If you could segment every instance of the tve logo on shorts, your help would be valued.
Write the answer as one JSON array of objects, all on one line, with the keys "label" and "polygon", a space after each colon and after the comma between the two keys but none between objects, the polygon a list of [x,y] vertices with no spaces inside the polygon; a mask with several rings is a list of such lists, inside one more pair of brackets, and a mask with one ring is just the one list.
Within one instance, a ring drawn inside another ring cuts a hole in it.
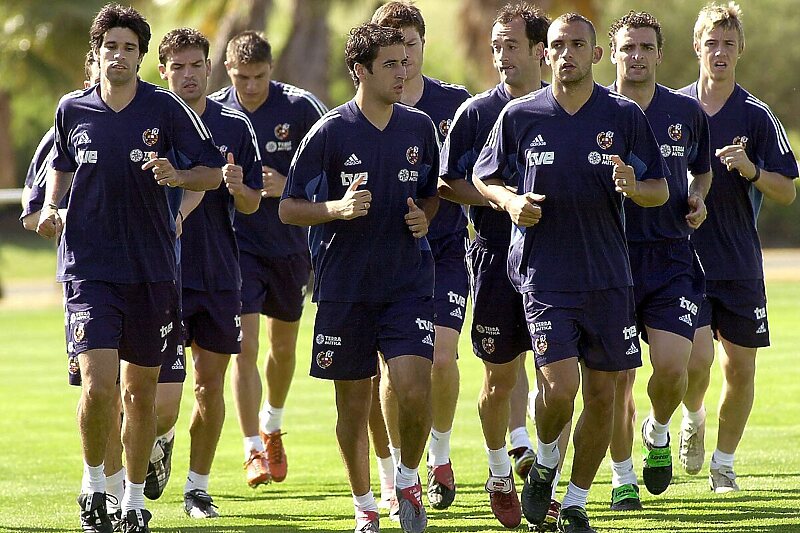
[{"label": "tve logo on shorts", "polygon": [[163,338],[167,336],[173,329],[173,322],[170,322],[166,325],[161,327],[160,330],[161,338]]},{"label": "tve logo on shorts", "polygon": [[637,335],[637,329],[636,325],[632,325],[623,329],[624,340],[629,340],[636,337]]},{"label": "tve logo on shorts", "polygon": [[432,322],[421,318],[416,318],[415,320],[417,325],[419,329],[431,332],[434,332],[434,327]]}]

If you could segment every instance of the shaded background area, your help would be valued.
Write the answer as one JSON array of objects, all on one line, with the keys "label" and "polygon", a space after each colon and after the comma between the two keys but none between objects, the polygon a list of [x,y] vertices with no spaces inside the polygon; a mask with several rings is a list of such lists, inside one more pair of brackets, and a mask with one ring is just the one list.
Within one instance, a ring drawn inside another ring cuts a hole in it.
[{"label": "shaded background area", "polygon": [[[200,29],[212,41],[212,90],[228,84],[223,64],[225,44],[231,36],[246,29],[262,30],[272,43],[276,60],[274,78],[310,90],[331,107],[350,99],[354,91],[343,61],[343,49],[348,29],[369,18],[380,2],[373,0],[138,0],[129,2],[147,17],[154,34],[140,74],[147,82],[162,83],[157,74],[157,45],[164,33],[175,27],[190,26]],[[83,85],[83,57],[88,46],[88,27],[105,0],[56,0],[52,1],[4,0],[0,16],[0,162],[0,188],[21,187],[31,155],[44,131],[50,126],[59,96]],[[738,67],[738,82],[771,106],[787,128],[795,150],[800,150],[800,68],[800,48],[794,41],[795,0],[742,1],[746,38],[746,52]],[[496,71],[492,68],[489,41],[491,22],[504,0],[418,0],[427,24],[425,73],[449,82],[464,84],[474,95],[497,83]],[[633,8],[652,12],[664,27],[665,59],[659,70],[659,81],[679,88],[697,79],[697,64],[692,48],[692,29],[698,10],[707,2],[699,0],[668,2],[661,0],[541,0],[534,2],[553,17],[568,11],[577,11],[594,20],[606,55],[595,70],[597,82],[609,84],[615,74],[608,57],[607,29],[611,21]],[[766,200],[759,224],[764,246],[800,246],[800,203],[783,208]],[[0,206],[0,210],[17,210],[16,206]]]}]

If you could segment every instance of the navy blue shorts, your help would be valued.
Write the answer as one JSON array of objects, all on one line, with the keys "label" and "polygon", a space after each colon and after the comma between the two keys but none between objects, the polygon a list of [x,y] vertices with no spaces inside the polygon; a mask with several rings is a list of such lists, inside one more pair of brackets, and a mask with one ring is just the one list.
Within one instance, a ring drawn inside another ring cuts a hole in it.
[{"label": "navy blue shorts", "polygon": [[173,357],[165,356],[159,374],[158,383],[181,383],[185,382],[186,376],[186,364],[184,344],[180,342]]},{"label": "navy blue shorts", "polygon": [[468,262],[472,283],[473,314],[471,338],[474,353],[479,358],[493,364],[504,364],[512,361],[521,354],[532,349],[531,339],[526,322],[522,295],[517,292],[509,280],[507,273],[507,247],[490,248],[477,240],[470,247],[468,254]]},{"label": "navy blue shorts", "polygon": [[76,356],[87,351],[97,349],[118,349],[119,358],[140,366],[151,367],[160,366],[164,359],[177,352],[177,346],[180,340],[180,326],[178,318],[178,292],[173,282],[118,284],[90,280],[64,282],[65,306],[67,317],[67,354]]},{"label": "navy blue shorts", "polygon": [[466,305],[469,292],[469,279],[465,259],[467,246],[469,242],[467,230],[463,230],[440,239],[430,242],[435,264],[434,307],[434,322],[436,326],[446,327],[461,332],[466,312]]},{"label": "navy blue shorts", "polygon": [[629,243],[629,255],[634,284],[637,324],[642,340],[647,341],[646,326],[655,329],[670,332],[692,341],[698,322],[698,316],[705,288],[705,282],[703,270],[691,244],[687,239],[642,243]]},{"label": "navy blue shorts", "polygon": [[305,252],[285,257],[259,257],[241,251],[240,256],[240,266],[242,277],[242,314],[260,313],[285,322],[295,322],[301,318],[306,292],[311,270],[309,253]]},{"label": "navy blue shorts", "polygon": [[184,288],[182,292],[183,298],[183,319],[186,329],[186,345],[190,347],[194,342],[202,349],[220,354],[235,354],[241,352],[241,294],[239,290],[221,291],[200,291],[188,288]]},{"label": "navy blue shorts", "polygon": [[750,348],[766,347],[770,345],[766,293],[763,279],[751,280],[706,280],[706,298],[701,308],[698,328],[710,325],[715,337],[719,334],[729,341],[737,345]]},{"label": "navy blue shorts", "polygon": [[641,353],[634,311],[634,299],[632,286],[582,292],[561,292],[533,291],[522,294],[537,367],[578,356],[589,369],[600,371],[623,371],[641,366]]},{"label": "navy blue shorts", "polygon": [[315,322],[310,375],[317,378],[337,380],[357,380],[369,378],[377,374],[379,351],[386,361],[401,355],[421,356],[432,361],[435,336],[433,322],[433,304],[431,296],[394,302],[370,303],[319,302]]}]

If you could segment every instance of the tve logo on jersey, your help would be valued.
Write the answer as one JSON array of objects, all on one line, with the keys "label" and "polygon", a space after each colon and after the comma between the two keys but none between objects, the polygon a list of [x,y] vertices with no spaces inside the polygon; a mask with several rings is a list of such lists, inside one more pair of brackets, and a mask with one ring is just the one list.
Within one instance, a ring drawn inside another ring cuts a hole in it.
[{"label": "tve logo on jersey", "polygon": [[78,164],[89,163],[93,164],[97,163],[98,157],[98,152],[94,150],[78,150],[76,159]]},{"label": "tve logo on jersey", "polygon": [[546,152],[536,152],[529,149],[526,153],[527,167],[537,166],[550,165],[554,164],[554,152],[550,151]]},{"label": "tve logo on jersey", "polygon": [[368,172],[351,173],[341,172],[340,176],[342,185],[348,187],[354,182],[362,178],[364,179],[362,185],[366,185],[368,181]]}]

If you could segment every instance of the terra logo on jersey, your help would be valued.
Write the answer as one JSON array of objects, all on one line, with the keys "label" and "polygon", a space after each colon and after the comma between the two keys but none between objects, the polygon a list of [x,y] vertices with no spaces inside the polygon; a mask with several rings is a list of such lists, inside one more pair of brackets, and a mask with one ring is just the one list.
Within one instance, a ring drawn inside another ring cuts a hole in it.
[{"label": "terra logo on jersey", "polygon": [[410,181],[414,182],[418,181],[418,171],[414,170],[401,169],[398,174],[398,179],[402,182],[406,182]]},{"label": "terra logo on jersey", "polygon": [[368,172],[364,172],[352,173],[340,172],[341,182],[343,186],[348,187],[354,182],[362,178],[364,179],[362,185],[366,185],[368,181]]},{"label": "terra logo on jersey", "polygon": [[537,152],[530,150],[526,151],[526,159],[528,167],[548,165],[552,165],[554,162],[554,152],[550,151],[546,152]]}]

